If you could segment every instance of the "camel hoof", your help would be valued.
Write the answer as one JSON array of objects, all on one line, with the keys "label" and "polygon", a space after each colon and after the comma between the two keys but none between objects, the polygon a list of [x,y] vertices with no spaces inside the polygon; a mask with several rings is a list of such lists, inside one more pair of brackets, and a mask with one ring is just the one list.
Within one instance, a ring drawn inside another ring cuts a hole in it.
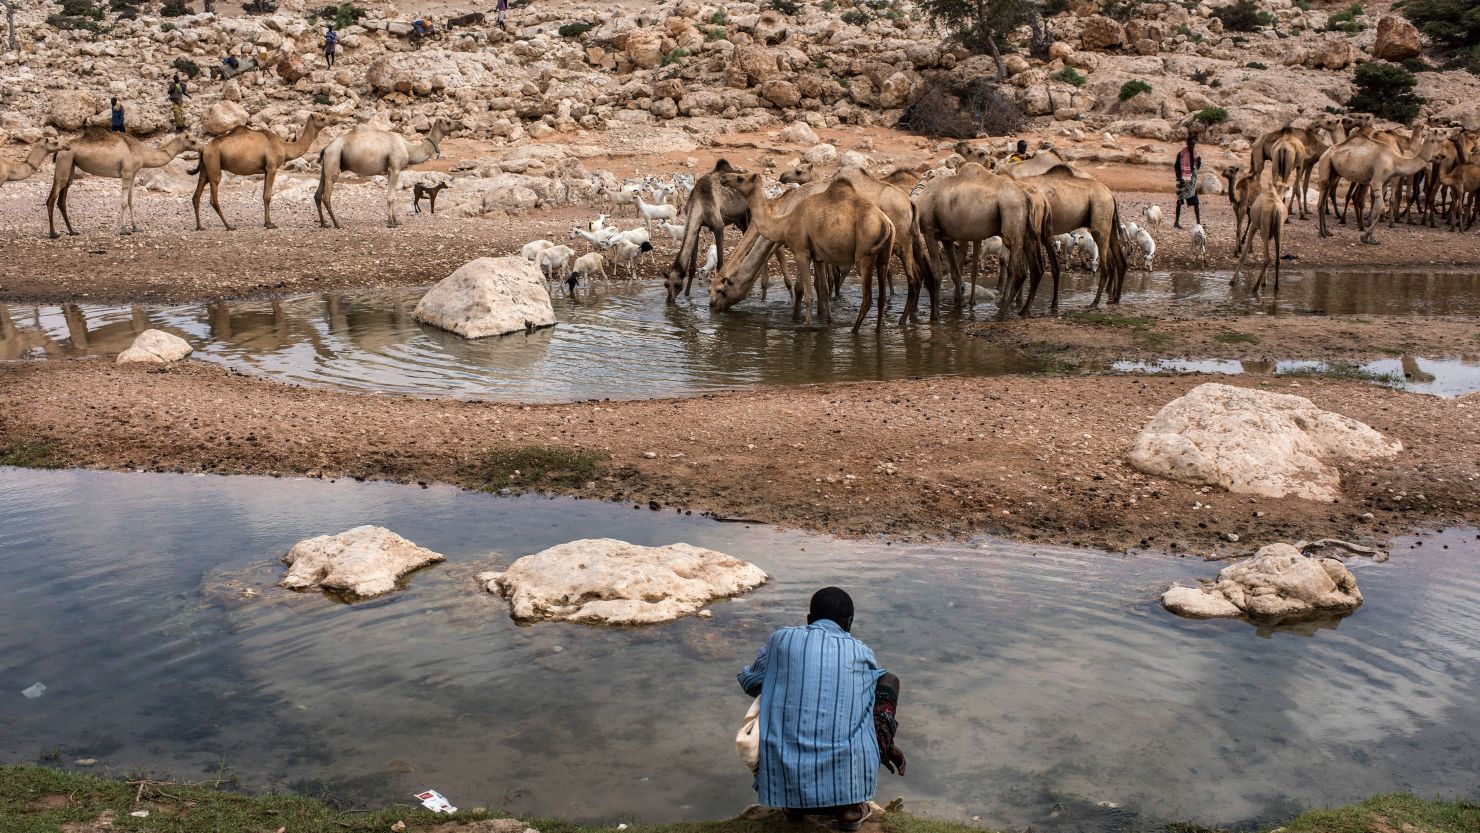
[{"label": "camel hoof", "polygon": [[49,233],[49,239],[57,239],[61,237],[60,233],[54,232],[54,231]]},{"label": "camel hoof", "polygon": [[277,229],[277,226],[273,223],[269,222],[264,224],[264,229]]}]

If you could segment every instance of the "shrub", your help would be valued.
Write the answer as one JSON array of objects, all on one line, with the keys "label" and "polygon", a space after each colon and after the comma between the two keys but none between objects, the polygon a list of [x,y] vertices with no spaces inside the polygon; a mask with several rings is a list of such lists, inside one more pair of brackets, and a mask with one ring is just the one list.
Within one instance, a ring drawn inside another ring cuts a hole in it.
[{"label": "shrub", "polygon": [[117,14],[118,19],[125,20],[129,20],[136,19],[139,11],[138,0],[110,0],[109,9]]},{"label": "shrub", "polygon": [[709,22],[714,25],[722,25],[726,23],[727,19],[726,13],[722,10],[718,10],[711,15]]},{"label": "shrub", "polygon": [[1122,23],[1130,21],[1137,13],[1143,0],[1109,0],[1102,7],[1104,14]]},{"label": "shrub", "polygon": [[50,14],[46,19],[46,23],[54,28],[82,30],[97,32],[101,28],[99,23],[103,18],[104,12],[90,0],[62,0],[62,12]]},{"label": "shrub", "polygon": [[961,81],[951,73],[935,73],[927,77],[923,91],[901,119],[901,125],[920,135],[969,139],[984,134],[997,136],[1017,134],[1028,119],[1011,96],[1002,91],[992,76],[982,76],[970,81]]},{"label": "shrub", "polygon": [[711,42],[721,40],[726,37],[726,33],[724,29],[719,27],[715,27],[707,30],[705,33],[705,40]]},{"label": "shrub", "polygon": [[1448,66],[1454,68],[1464,68],[1480,76],[1480,5],[1471,0],[1409,0],[1402,7],[1402,14],[1438,45],[1452,52]]},{"label": "shrub", "polygon": [[199,75],[201,71],[198,65],[191,60],[182,56],[174,58],[171,67],[191,79],[195,79]]},{"label": "shrub", "polygon": [[1327,27],[1328,31],[1340,31],[1350,35],[1354,35],[1361,31],[1363,27],[1357,20],[1358,16],[1362,14],[1364,10],[1361,3],[1357,2],[1346,8],[1329,16]]},{"label": "shrub", "polygon": [[781,14],[789,16],[793,16],[797,14],[801,11],[801,4],[795,0],[768,0],[768,4],[769,8]]},{"label": "shrub", "polygon": [[1051,76],[1052,79],[1070,84],[1076,87],[1084,86],[1086,80],[1074,67],[1066,67]]},{"label": "shrub", "polygon": [[1417,82],[1413,73],[1399,65],[1380,60],[1357,65],[1355,76],[1357,91],[1347,103],[1348,109],[1373,114],[1381,118],[1407,124],[1416,117],[1424,99],[1413,92]]},{"label": "shrub", "polygon": [[325,6],[317,12],[318,17],[325,20],[331,20],[337,29],[342,29],[357,23],[368,12],[350,3],[346,2],[338,6]]},{"label": "shrub", "polygon": [[1436,68],[1429,64],[1421,58],[1416,57],[1407,59],[1400,63],[1406,69],[1413,73],[1432,71]]},{"label": "shrub", "polygon": [[243,11],[249,14],[270,14],[276,11],[278,7],[277,3],[267,0],[249,0],[251,1],[243,5]]},{"label": "shrub", "polygon": [[1294,6],[1304,12],[1308,12],[1312,9],[1310,2],[1307,0],[1295,0]]},{"label": "shrub", "polygon": [[1194,114],[1194,119],[1198,122],[1204,125],[1209,126],[1221,123],[1226,121],[1228,117],[1227,109],[1220,107],[1206,107]]},{"label": "shrub", "polygon": [[1123,83],[1119,92],[1119,101],[1125,101],[1141,93],[1150,93],[1152,90],[1152,86],[1143,80],[1137,79],[1133,79]]},{"label": "shrub", "polygon": [[1237,0],[1230,4],[1213,9],[1213,15],[1221,21],[1226,32],[1252,32],[1274,24],[1274,17],[1260,8],[1256,0]]},{"label": "shrub", "polygon": [[820,5],[821,9],[826,12],[830,12],[834,10],[836,6],[834,0],[824,0]]},{"label": "shrub", "polygon": [[316,105],[323,106],[330,106],[332,103],[332,99],[326,93],[318,93],[313,96],[313,100]]},{"label": "shrub", "polygon": [[583,21],[579,21],[565,24],[559,27],[558,32],[561,36],[567,38],[578,37],[593,28],[593,24]]},{"label": "shrub", "polygon": [[1245,64],[1246,68],[1261,70],[1269,69],[1265,63],[1257,61],[1250,61]]},{"label": "shrub", "polygon": [[184,0],[167,0],[160,6],[160,15],[163,17],[178,17],[188,15],[193,13]]},{"label": "shrub", "polygon": [[664,55],[661,60],[661,66],[668,66],[678,62],[685,58],[689,57],[692,53],[685,49],[676,47]]}]

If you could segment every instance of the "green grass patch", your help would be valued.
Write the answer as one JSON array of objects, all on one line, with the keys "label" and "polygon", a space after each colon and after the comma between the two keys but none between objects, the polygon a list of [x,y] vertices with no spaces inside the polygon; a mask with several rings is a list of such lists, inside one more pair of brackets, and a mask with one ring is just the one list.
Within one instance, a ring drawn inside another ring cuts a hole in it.
[{"label": "green grass patch", "polygon": [[1259,343],[1259,338],[1252,334],[1235,331],[1226,331],[1214,335],[1213,340],[1220,343],[1227,344],[1255,344]]},{"label": "green grass patch", "polygon": [[0,447],[0,466],[9,466],[45,469],[61,467],[61,463],[46,443],[21,440]]},{"label": "green grass patch", "polygon": [[1074,67],[1066,67],[1053,74],[1051,78],[1077,87],[1081,87],[1086,83],[1086,79]]},{"label": "green grass patch", "polygon": [[601,456],[594,452],[575,449],[540,446],[530,446],[518,449],[490,451],[468,468],[464,475],[471,487],[486,490],[514,489],[518,491],[552,491],[582,487],[597,476]]},{"label": "green grass patch", "polygon": [[1099,326],[1144,329],[1156,324],[1157,318],[1150,316],[1120,315],[1092,310],[1069,313],[1065,315],[1064,319],[1072,322]]},{"label": "green grass patch", "polygon": [[1138,346],[1153,349],[1165,346],[1172,338],[1170,334],[1157,332],[1138,328],[1132,331],[1132,339]]}]

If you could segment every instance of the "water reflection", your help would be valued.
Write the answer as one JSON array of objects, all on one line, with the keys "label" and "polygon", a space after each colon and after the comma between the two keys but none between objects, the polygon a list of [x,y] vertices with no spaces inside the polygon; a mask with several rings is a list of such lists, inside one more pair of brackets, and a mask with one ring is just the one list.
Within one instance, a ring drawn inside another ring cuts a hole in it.
[{"label": "water reflection", "polygon": [[1312,360],[1235,359],[1164,359],[1141,361],[1117,361],[1110,364],[1111,369],[1122,372],[1161,372],[1241,375],[1335,374],[1366,378],[1406,390],[1445,397],[1463,396],[1480,390],[1480,354],[1467,354],[1455,359],[1433,359],[1409,355],[1374,361],[1355,366]]},{"label": "water reflection", "polygon": [[[353,803],[404,801],[411,790],[433,785],[462,805],[502,808],[528,816],[631,822],[731,815],[754,797],[731,740],[745,701],[734,689],[733,672],[775,626],[795,621],[820,583],[846,585],[859,604],[858,631],[908,686],[901,738],[911,756],[910,778],[882,781],[885,799],[901,793],[913,809],[1008,828],[1067,832],[1153,829],[1168,819],[1227,824],[1272,820],[1302,804],[1342,803],[1390,790],[1472,796],[1480,760],[1480,546],[1473,530],[1440,534],[1380,565],[1352,561],[1367,604],[1333,627],[1257,632],[1244,622],[1179,620],[1154,602],[1165,586],[1216,572],[1203,561],[1005,544],[882,546],[572,500],[508,499],[447,489],[280,479],[0,470],[0,678],[0,761],[25,761],[55,747],[65,760],[96,756],[109,768],[197,780],[227,766],[250,789],[326,790]],[[685,541],[729,552],[763,566],[775,580],[751,596],[714,605],[715,618],[635,630],[513,624],[502,604],[473,587],[477,570],[562,541],[603,534],[647,544]],[[270,589],[282,567],[273,560],[300,537],[378,522],[448,556],[449,562],[417,574],[403,593],[351,606]],[[265,597],[243,602],[234,582],[265,588]],[[16,693],[37,680],[49,687],[36,701]]]}]

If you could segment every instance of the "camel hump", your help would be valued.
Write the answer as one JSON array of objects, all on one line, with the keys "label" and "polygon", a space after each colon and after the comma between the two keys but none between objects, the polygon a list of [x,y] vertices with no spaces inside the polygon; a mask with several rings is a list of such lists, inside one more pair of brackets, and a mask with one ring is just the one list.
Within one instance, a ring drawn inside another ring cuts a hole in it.
[{"label": "camel hump", "polygon": [[731,172],[736,170],[726,158],[721,158],[716,161],[713,172],[724,173]]},{"label": "camel hump", "polygon": [[1043,176],[1069,177],[1073,178],[1078,176],[1074,169],[1066,163],[1060,163],[1053,166],[1044,172]]}]

